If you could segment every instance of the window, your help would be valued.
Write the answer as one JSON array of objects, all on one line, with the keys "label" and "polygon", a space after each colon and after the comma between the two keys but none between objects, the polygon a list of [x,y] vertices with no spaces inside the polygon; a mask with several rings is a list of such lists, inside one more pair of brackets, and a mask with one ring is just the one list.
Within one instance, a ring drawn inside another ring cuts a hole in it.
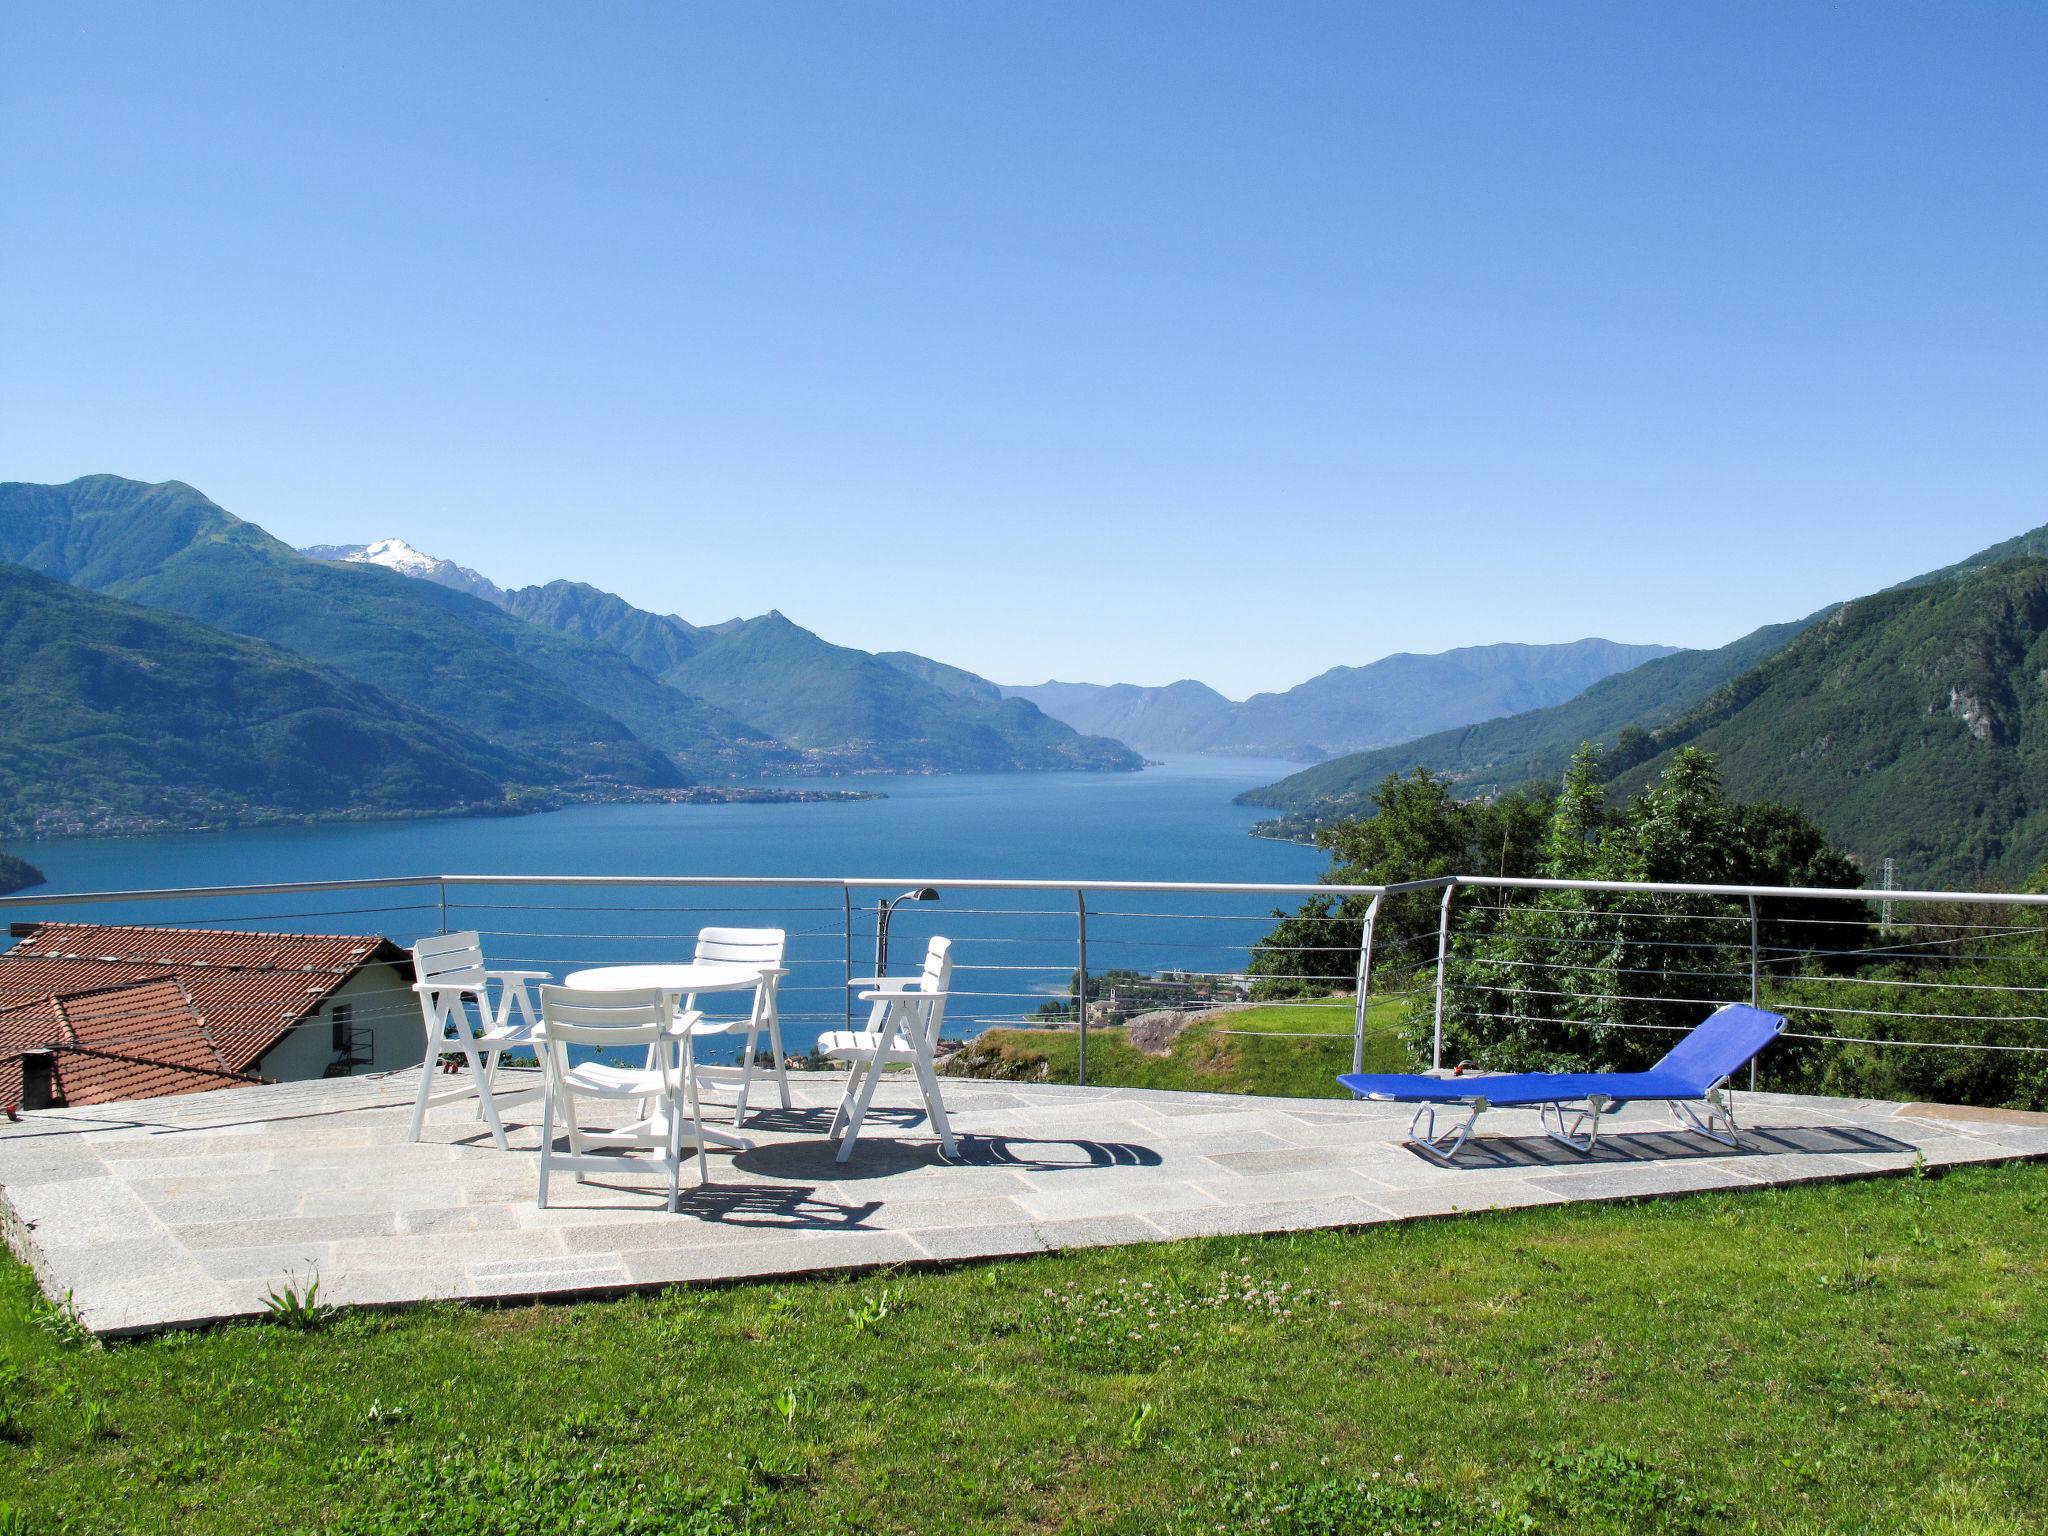
[{"label": "window", "polygon": [[353,1039],[353,1005],[349,1003],[335,1003],[331,1009],[333,1049],[338,1056],[352,1055]]}]

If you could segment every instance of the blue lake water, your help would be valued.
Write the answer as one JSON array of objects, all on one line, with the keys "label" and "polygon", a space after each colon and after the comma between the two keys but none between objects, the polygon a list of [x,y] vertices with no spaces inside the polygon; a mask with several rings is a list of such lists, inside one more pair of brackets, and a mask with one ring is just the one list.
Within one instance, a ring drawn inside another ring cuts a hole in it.
[{"label": "blue lake water", "polygon": [[[862,780],[888,799],[838,804],[584,806],[530,817],[369,823],[7,844],[50,876],[46,893],[463,874],[1137,880],[1288,883],[1314,881],[1325,865],[1318,852],[1247,835],[1261,813],[1229,803],[1236,791],[1280,777],[1297,765],[1244,759],[1184,759],[1132,774],[1013,774]],[[791,1050],[844,1018],[849,926],[839,891],[788,887],[754,890],[543,886],[452,889],[447,926],[483,930],[492,962],[549,968],[685,958],[697,927],[724,922],[784,927],[792,937],[783,1011]],[[1077,959],[1077,922],[1070,892],[947,891],[939,903],[900,907],[892,935],[892,971],[913,970],[927,934],[949,933],[962,971],[946,1032],[965,1035],[1064,992]],[[1241,971],[1273,905],[1292,898],[1102,893],[1089,900],[1089,969]],[[14,909],[7,916],[383,933],[403,944],[442,924],[437,891],[394,890]],[[871,909],[852,913],[852,974],[872,971],[874,922]]]}]

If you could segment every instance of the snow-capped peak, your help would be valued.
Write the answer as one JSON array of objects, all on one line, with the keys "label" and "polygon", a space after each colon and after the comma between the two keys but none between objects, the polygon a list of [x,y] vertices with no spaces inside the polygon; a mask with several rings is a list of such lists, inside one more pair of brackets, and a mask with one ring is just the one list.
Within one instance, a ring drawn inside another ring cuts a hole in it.
[{"label": "snow-capped peak", "polygon": [[393,537],[377,540],[363,547],[360,552],[346,557],[353,562],[379,564],[408,575],[424,576],[445,566],[460,570],[449,562],[423,553],[402,539]]},{"label": "snow-capped peak", "polygon": [[389,537],[358,545],[312,546],[300,552],[311,557],[353,563],[378,565],[406,576],[429,581],[474,595],[501,606],[505,595],[493,582],[474,570],[423,552],[401,538]]}]

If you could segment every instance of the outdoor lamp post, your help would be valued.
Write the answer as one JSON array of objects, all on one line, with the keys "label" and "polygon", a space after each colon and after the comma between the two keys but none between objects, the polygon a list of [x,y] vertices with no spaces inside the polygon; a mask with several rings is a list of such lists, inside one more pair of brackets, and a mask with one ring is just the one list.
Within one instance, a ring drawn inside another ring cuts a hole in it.
[{"label": "outdoor lamp post", "polygon": [[927,886],[905,892],[878,907],[875,972],[877,977],[887,976],[889,926],[895,907],[903,901],[937,902],[941,894],[934,888]]}]

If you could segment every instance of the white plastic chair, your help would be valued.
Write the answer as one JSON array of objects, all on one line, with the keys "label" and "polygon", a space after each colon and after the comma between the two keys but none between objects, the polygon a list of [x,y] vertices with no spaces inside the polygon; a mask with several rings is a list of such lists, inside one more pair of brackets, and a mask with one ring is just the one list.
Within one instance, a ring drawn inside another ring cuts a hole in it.
[{"label": "white plastic chair", "polygon": [[[420,1002],[426,1037],[426,1053],[408,1135],[409,1141],[419,1141],[428,1107],[474,1096],[499,1150],[508,1150],[494,1082],[499,1061],[509,1051],[538,1055],[535,1037],[538,1021],[528,983],[550,979],[546,971],[487,969],[477,931],[423,937],[412,948],[416,979],[412,987]],[[463,1086],[436,1094],[435,1083],[444,1054],[460,1054],[464,1064]],[[504,1096],[507,1105],[539,1096],[540,1087],[526,1087]]]},{"label": "white plastic chair", "polygon": [[737,1066],[699,1065],[694,1068],[699,1090],[729,1086],[735,1089],[734,1126],[742,1127],[750,1092],[759,1035],[768,1034],[782,1108],[789,1109],[791,1102],[779,1030],[777,985],[786,972],[782,965],[787,937],[782,929],[709,927],[699,931],[693,963],[727,965],[756,973],[760,977],[747,1018],[722,1019],[698,1014],[696,994],[682,998],[681,1015],[696,1015],[690,1026],[693,1043],[710,1037],[744,1035],[743,1059]]},{"label": "white plastic chair", "polygon": [[919,1084],[929,1119],[947,1157],[958,1155],[933,1064],[952,971],[951,939],[936,937],[930,940],[920,974],[913,978],[865,978],[849,984],[868,988],[857,995],[873,1005],[867,1029],[860,1031],[834,1031],[821,1036],[817,1047],[820,1058],[848,1064],[848,1078],[828,1136],[841,1139],[836,1161],[848,1161],[884,1068],[909,1065]]},{"label": "white plastic chair", "polygon": [[[546,1087],[539,1169],[538,1207],[547,1208],[552,1172],[573,1171],[580,1185],[594,1172],[651,1169],[668,1174],[668,1210],[678,1209],[682,1150],[686,1142],[695,1151],[700,1185],[708,1182],[701,1113],[689,1070],[688,1021],[672,1017],[663,990],[595,991],[550,986],[541,988],[543,1074]],[[576,1112],[578,1099],[595,1099],[616,1104],[651,1103],[656,1112],[607,1131],[585,1129]],[[650,1066],[618,1067],[595,1061],[570,1062],[571,1047],[643,1049]],[[655,1151],[656,1158],[629,1161],[601,1150],[638,1149]],[[554,1149],[558,1120],[570,1146],[566,1154]]]}]

